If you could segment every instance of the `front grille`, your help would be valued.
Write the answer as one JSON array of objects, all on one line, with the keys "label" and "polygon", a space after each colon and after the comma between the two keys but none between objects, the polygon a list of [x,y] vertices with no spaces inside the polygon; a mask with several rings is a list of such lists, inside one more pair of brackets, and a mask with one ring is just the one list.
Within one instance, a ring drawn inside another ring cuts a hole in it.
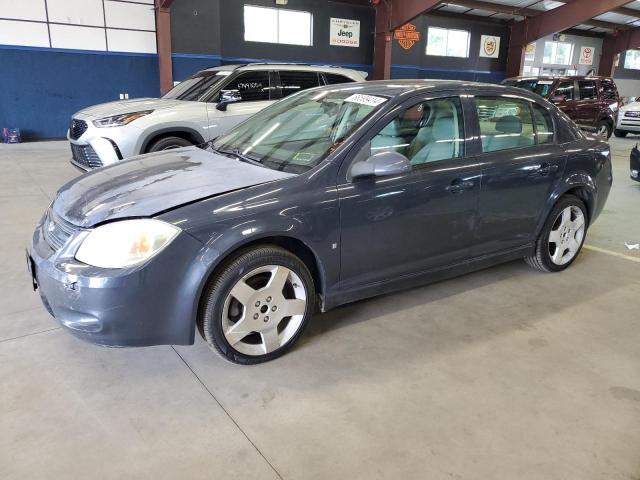
[{"label": "front grille", "polygon": [[76,119],[72,119],[69,129],[70,131],[70,138],[76,140],[80,138],[88,128],[88,124],[83,120]]},{"label": "front grille", "polygon": [[640,117],[640,111],[627,111],[624,116],[627,117],[631,117],[636,118]]},{"label": "front grille", "polygon": [[77,231],[77,227],[56,215],[50,208],[44,220],[42,227],[44,239],[53,250],[57,251],[61,249],[73,234]]},{"label": "front grille", "polygon": [[93,148],[89,145],[81,145],[71,144],[72,157],[74,161],[82,166],[92,169],[98,168],[103,166],[102,162]]}]

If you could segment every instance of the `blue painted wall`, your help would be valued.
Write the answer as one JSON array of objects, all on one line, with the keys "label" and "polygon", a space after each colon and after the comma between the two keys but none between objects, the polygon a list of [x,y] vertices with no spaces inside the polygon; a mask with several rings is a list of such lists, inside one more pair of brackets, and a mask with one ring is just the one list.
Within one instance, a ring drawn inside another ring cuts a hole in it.
[{"label": "blue painted wall", "polygon": [[129,97],[157,97],[159,93],[159,79],[157,55],[145,54],[126,54],[42,48],[29,48],[0,46],[0,127],[19,127],[25,139],[59,138],[65,136],[71,115],[79,109],[99,103],[118,100],[120,93],[129,93]]},{"label": "blue painted wall", "polygon": [[453,68],[424,67],[413,65],[407,65],[393,64],[391,67],[391,78],[400,79],[413,79],[417,78],[430,79],[462,80],[491,83],[499,83],[506,78],[506,71],[493,71],[469,70]]},{"label": "blue painted wall", "polygon": [[210,55],[186,54],[174,53],[172,56],[173,77],[174,81],[182,81],[197,71],[207,68],[218,66],[222,64],[222,58],[218,55]]}]

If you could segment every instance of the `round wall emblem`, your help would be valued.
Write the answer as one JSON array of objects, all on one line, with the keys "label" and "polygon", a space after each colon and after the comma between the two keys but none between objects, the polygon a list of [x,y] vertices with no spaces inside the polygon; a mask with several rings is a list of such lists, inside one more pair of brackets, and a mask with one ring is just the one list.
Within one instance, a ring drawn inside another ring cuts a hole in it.
[{"label": "round wall emblem", "polygon": [[487,56],[493,56],[495,53],[497,47],[497,43],[495,37],[491,37],[489,36],[484,39],[483,46],[484,51]]}]

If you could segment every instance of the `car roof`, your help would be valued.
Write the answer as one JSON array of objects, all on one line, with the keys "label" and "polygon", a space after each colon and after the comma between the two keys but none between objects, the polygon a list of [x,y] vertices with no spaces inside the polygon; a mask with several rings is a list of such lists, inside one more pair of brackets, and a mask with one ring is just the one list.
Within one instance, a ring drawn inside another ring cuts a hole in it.
[{"label": "car roof", "polygon": [[208,68],[201,71],[245,71],[268,70],[278,69],[279,70],[286,70],[322,72],[340,74],[351,77],[356,73],[364,78],[367,76],[367,72],[357,70],[344,67],[327,65],[317,65],[301,63],[283,63],[255,62],[257,63],[238,64],[226,65]]},{"label": "car roof", "polygon": [[583,76],[575,75],[571,76],[561,75],[556,76],[521,76],[508,78],[507,80],[518,80],[516,81],[525,80],[552,80],[550,81],[559,80],[594,80],[598,79],[603,80],[612,80],[612,77],[602,76]]},{"label": "car roof", "polygon": [[422,91],[426,92],[453,91],[457,93],[465,93],[472,89],[492,90],[503,93],[508,92],[520,95],[523,95],[523,90],[516,87],[477,82],[467,81],[424,79],[400,79],[398,80],[382,80],[358,82],[341,85],[329,85],[322,87],[318,87],[313,90],[344,88],[352,90],[356,93],[374,95],[383,95],[393,97],[409,93]]}]

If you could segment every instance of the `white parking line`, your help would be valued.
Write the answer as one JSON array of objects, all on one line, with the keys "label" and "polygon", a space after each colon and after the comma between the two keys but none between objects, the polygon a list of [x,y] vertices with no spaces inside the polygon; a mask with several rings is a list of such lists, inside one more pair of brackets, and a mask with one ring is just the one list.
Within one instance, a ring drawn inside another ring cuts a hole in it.
[{"label": "white parking line", "polygon": [[589,250],[614,256],[628,260],[640,263],[640,257],[637,257],[623,254],[623,253],[613,251],[597,247],[589,245],[584,245],[583,248]]}]

